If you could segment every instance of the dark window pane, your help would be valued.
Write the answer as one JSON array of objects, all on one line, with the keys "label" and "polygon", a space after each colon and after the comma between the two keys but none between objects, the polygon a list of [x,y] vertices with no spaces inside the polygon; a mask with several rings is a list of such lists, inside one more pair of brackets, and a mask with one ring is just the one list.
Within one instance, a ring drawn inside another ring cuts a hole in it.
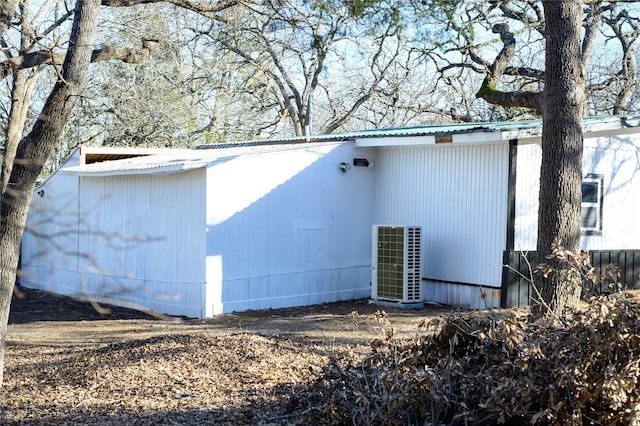
[{"label": "dark window pane", "polygon": [[598,182],[582,182],[582,202],[587,203],[599,203],[598,194]]},{"label": "dark window pane", "polygon": [[595,207],[582,207],[581,212],[581,227],[589,229],[598,229],[599,213],[599,209]]}]

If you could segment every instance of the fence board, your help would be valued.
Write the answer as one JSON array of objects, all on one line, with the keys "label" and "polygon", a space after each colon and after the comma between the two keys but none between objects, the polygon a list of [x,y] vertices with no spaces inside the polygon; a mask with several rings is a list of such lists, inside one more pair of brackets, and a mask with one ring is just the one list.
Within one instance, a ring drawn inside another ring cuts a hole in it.
[{"label": "fence board", "polygon": [[[535,267],[536,252],[505,251],[503,256],[504,266],[501,306],[508,307],[526,306],[533,295],[529,279],[531,274],[530,268]],[[640,250],[613,250],[609,251],[599,250],[589,251],[591,264],[598,272],[602,272],[607,265],[612,263],[618,266],[621,274],[620,281],[628,289],[640,289]],[[607,292],[608,288],[600,288],[599,292]]]}]

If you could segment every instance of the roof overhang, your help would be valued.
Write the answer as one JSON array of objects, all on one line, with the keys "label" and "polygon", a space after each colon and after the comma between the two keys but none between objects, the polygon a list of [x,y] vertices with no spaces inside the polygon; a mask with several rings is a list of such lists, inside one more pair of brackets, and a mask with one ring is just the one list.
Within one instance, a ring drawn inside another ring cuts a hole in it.
[{"label": "roof overhang", "polygon": [[165,150],[155,155],[143,155],[117,160],[84,164],[60,169],[61,172],[70,173],[81,176],[91,176],[98,177],[124,175],[153,175],[181,173],[203,168],[213,163],[224,161],[229,161],[235,158],[256,155],[261,155],[278,152],[297,150],[312,150],[316,147],[328,147],[344,143],[343,141],[333,143],[316,143],[289,145],[240,146],[215,149],[183,150],[169,153]]},{"label": "roof overhang", "polygon": [[[357,147],[392,147],[455,144],[471,144],[499,142],[514,140],[521,142],[540,142],[542,135],[542,120],[533,120],[531,121],[483,123],[469,123],[427,126],[403,129],[387,129],[359,132],[354,134]],[[640,116],[613,116],[611,117],[588,117],[583,120],[583,131],[586,137],[592,137],[607,133],[614,132],[618,134],[625,134],[637,132],[640,125]]]},{"label": "roof overhang", "polygon": [[[314,147],[355,142],[356,147],[393,147],[441,145],[452,144],[475,144],[502,143],[512,140],[517,140],[522,143],[538,143],[542,138],[542,122],[538,120],[516,122],[472,123],[446,124],[403,128],[379,129],[315,136],[308,138],[301,137],[279,140],[250,141],[238,144],[215,145],[200,147],[206,149],[182,150],[135,148],[126,149],[118,148],[82,148],[80,165],[62,168],[61,171],[87,176],[139,175],[146,174],[168,174],[179,173],[206,167],[211,163],[236,156],[255,155],[286,150],[302,150]],[[583,122],[584,137],[593,137],[603,134],[625,134],[637,132],[640,125],[640,116],[614,116],[610,117],[586,117]]]},{"label": "roof overhang", "polygon": [[173,154],[186,151],[188,151],[183,149],[159,148],[118,147],[103,147],[79,146],[79,152],[80,156],[79,161],[80,165],[90,164],[99,162],[119,160],[143,156],[172,153]]}]

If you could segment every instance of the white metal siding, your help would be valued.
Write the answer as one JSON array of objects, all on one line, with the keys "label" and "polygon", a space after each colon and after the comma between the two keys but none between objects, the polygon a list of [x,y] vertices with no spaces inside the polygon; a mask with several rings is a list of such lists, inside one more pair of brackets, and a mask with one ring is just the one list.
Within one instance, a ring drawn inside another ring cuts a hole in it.
[{"label": "white metal siding", "polygon": [[[604,179],[603,214],[603,228],[602,235],[582,236],[582,248],[590,250],[619,250],[640,248],[640,229],[637,225],[637,213],[640,209],[640,137],[634,134],[620,136],[610,135],[584,139],[583,174],[602,174]],[[539,144],[518,145],[516,191],[515,250],[532,251],[536,249],[539,185],[539,175],[541,159],[541,149]]]},{"label": "white metal siding", "polygon": [[100,270],[98,276],[86,271],[83,279],[103,281],[95,291],[104,297],[110,297],[166,313],[177,313],[203,317],[204,303],[201,296],[205,280],[205,271],[204,170],[200,169],[190,172],[171,175],[116,176],[101,178],[82,177],[80,192],[84,206],[91,207],[86,213],[87,229],[87,238],[81,238],[81,253],[92,254]]},{"label": "white metal siding", "polygon": [[506,242],[507,185],[508,175],[508,145],[504,143],[493,144],[456,146],[452,145],[427,147],[381,149],[377,163],[375,223],[422,225],[423,239],[423,277],[450,282],[471,283],[499,288],[501,283],[502,255]]},{"label": "white metal siding", "polygon": [[[51,250],[48,255],[60,260],[56,262],[47,261],[45,267],[38,268],[27,266],[29,274],[27,285],[62,294],[93,299],[143,309],[150,309],[164,313],[199,317],[204,315],[203,289],[205,284],[205,250],[204,179],[205,171],[201,170],[173,175],[114,176],[102,178],[82,177],[76,195],[76,213],[73,217],[77,227],[73,237],[77,242],[75,248],[65,245],[66,256],[59,250]],[[74,179],[78,183],[78,176],[61,174],[64,179]],[[39,227],[39,232],[52,232],[47,228]],[[33,251],[29,248],[25,251],[27,255]]]},{"label": "white metal siding", "polygon": [[36,189],[37,192],[41,191],[42,197],[36,193],[33,197],[23,238],[22,265],[25,272],[31,266],[42,266],[61,267],[72,270],[77,269],[77,260],[76,255],[78,244],[77,178],[70,176],[64,176],[57,180],[57,186],[52,184]]},{"label": "white metal siding", "polygon": [[264,154],[258,157],[240,157],[211,165],[207,171],[207,283],[207,296],[211,314],[234,311],[304,305],[365,297],[370,295],[370,255],[374,169],[353,166],[343,174],[338,167],[341,162],[352,163],[353,157],[364,157],[374,162],[374,149],[355,149],[352,143],[320,145],[311,149],[274,154]]},{"label": "white metal siding", "polygon": [[[54,174],[37,188],[31,203],[22,242],[21,265],[19,281],[23,286],[33,288],[42,288],[53,293],[71,294],[63,288],[76,279],[78,267],[78,249],[79,241],[78,230],[79,226],[78,217],[78,177],[70,175]],[[78,150],[67,160],[66,164],[74,165],[78,164],[80,156]]]},{"label": "white metal siding", "polygon": [[539,182],[541,158],[541,148],[539,143],[533,143],[529,144],[519,144],[517,148],[516,181],[516,205],[514,229],[514,250],[529,251],[535,251],[537,238],[537,220],[539,200]]},{"label": "white metal siding", "polygon": [[585,141],[583,168],[583,174],[593,173],[602,175],[604,179],[603,210],[603,224],[602,235],[584,236],[582,242],[583,249],[592,250],[617,250],[640,249],[640,228],[638,220],[638,213],[640,209],[640,136],[636,134],[622,136],[612,136],[590,139]]},{"label": "white metal siding", "polygon": [[[22,243],[22,273],[24,277],[20,280],[26,283],[30,280],[39,280],[41,275],[34,268],[45,271],[50,268],[64,269],[73,271],[77,270],[78,228],[78,178],[74,176],[61,174],[55,174],[36,189],[31,202]],[[67,163],[77,164],[79,157],[77,150]]]}]

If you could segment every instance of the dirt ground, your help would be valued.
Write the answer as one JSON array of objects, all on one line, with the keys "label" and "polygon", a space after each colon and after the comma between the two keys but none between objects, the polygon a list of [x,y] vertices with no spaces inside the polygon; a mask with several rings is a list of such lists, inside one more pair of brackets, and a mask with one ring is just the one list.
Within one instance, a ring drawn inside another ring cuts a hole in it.
[{"label": "dirt ground", "polygon": [[0,425],[56,425],[61,424],[126,425],[295,424],[300,415],[323,401],[317,389],[323,370],[332,359],[340,359],[342,363],[355,362],[369,354],[379,339],[412,337],[423,318],[451,312],[449,308],[429,305],[422,309],[410,310],[372,304],[367,300],[333,303],[306,307],[227,314],[206,320],[157,316],[117,307],[95,307],[88,303],[31,290],[20,289],[12,304],[9,323],[3,388],[0,392]]}]

